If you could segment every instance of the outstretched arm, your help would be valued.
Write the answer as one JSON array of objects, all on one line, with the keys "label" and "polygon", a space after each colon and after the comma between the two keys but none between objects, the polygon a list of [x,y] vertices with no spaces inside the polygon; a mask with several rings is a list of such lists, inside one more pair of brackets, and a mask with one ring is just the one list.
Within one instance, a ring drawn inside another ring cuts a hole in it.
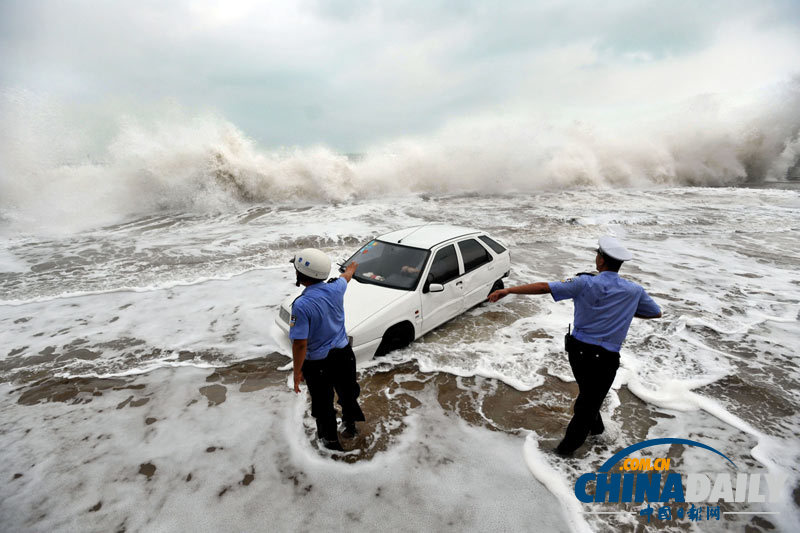
[{"label": "outstretched arm", "polygon": [[495,302],[509,294],[548,294],[551,292],[548,282],[536,282],[535,283],[527,284],[498,290],[491,293],[488,298],[491,302]]},{"label": "outstretched arm", "polygon": [[347,267],[340,277],[345,279],[349,283],[353,276],[358,266],[358,262],[352,261]]}]

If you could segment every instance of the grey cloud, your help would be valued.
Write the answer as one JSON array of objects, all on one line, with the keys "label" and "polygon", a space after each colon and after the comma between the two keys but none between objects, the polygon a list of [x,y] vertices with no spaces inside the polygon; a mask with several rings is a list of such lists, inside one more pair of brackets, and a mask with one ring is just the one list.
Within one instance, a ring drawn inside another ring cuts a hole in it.
[{"label": "grey cloud", "polygon": [[239,6],[233,1],[215,15],[204,3],[187,1],[74,2],[4,0],[0,5],[0,85],[45,92],[68,99],[89,102],[110,97],[154,101],[173,98],[186,107],[214,107],[250,135],[269,145],[324,143],[347,150],[405,133],[418,133],[437,128],[450,119],[527,98],[532,77],[548,84],[550,72],[530,72],[533,60],[569,46],[592,46],[598,57],[597,69],[646,57],[656,62],[662,58],[696,54],[713,44],[718,26],[738,19],[762,28],[785,27],[798,32],[798,3],[790,1],[756,2],[743,0],[698,2],[494,2],[453,0],[389,2],[349,2],[342,0],[306,0],[301,3],[248,3],[242,17],[233,17]]}]

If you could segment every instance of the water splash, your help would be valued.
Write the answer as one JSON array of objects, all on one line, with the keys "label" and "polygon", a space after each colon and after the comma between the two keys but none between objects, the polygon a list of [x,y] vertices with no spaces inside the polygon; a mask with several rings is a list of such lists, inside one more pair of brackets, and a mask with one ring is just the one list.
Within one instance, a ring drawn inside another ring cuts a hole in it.
[{"label": "water splash", "polygon": [[488,115],[451,122],[432,135],[403,138],[369,148],[355,158],[322,146],[264,150],[226,119],[211,113],[193,117],[171,106],[152,119],[124,117],[93,124],[74,109],[29,93],[6,91],[0,99],[0,114],[6,127],[0,137],[0,218],[2,224],[33,232],[40,228],[74,230],[156,212],[228,212],[253,203],[282,204],[338,203],[399,193],[526,192],[583,187],[643,187],[679,185],[728,186],[784,179],[796,169],[800,152],[800,79],[740,101],[718,95],[701,95],[679,107],[625,121],[618,119],[550,122],[522,113],[511,118]]}]

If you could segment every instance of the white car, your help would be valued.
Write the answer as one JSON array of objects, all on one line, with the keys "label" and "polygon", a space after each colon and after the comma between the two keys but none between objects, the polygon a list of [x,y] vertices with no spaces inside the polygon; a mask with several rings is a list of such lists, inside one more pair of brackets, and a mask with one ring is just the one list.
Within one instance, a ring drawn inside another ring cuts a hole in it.
[{"label": "white car", "polygon": [[[346,329],[358,361],[362,362],[405,346],[438,326],[486,300],[491,291],[503,288],[503,278],[509,275],[510,261],[508,250],[483,231],[462,227],[438,224],[429,224],[391,232],[371,240],[340,266],[340,273],[351,261],[356,261],[359,266],[345,293],[344,304]],[[276,323],[288,336],[291,305],[301,290],[282,301]]]}]

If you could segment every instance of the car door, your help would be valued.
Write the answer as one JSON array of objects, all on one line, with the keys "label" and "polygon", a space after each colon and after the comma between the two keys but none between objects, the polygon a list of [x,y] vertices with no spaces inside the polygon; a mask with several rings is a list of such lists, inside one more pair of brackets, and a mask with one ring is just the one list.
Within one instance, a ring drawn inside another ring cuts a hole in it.
[{"label": "car door", "polygon": [[502,272],[496,274],[492,255],[477,239],[469,238],[457,242],[463,263],[464,270],[463,281],[464,303],[464,310],[479,304],[485,300],[494,282],[502,276]]},{"label": "car door", "polygon": [[421,296],[422,318],[422,332],[427,332],[459,314],[463,308],[463,281],[459,278],[462,271],[454,245],[450,244],[441,248],[435,252],[425,279],[430,279],[432,283],[441,284],[445,289],[440,292],[423,292]]}]

